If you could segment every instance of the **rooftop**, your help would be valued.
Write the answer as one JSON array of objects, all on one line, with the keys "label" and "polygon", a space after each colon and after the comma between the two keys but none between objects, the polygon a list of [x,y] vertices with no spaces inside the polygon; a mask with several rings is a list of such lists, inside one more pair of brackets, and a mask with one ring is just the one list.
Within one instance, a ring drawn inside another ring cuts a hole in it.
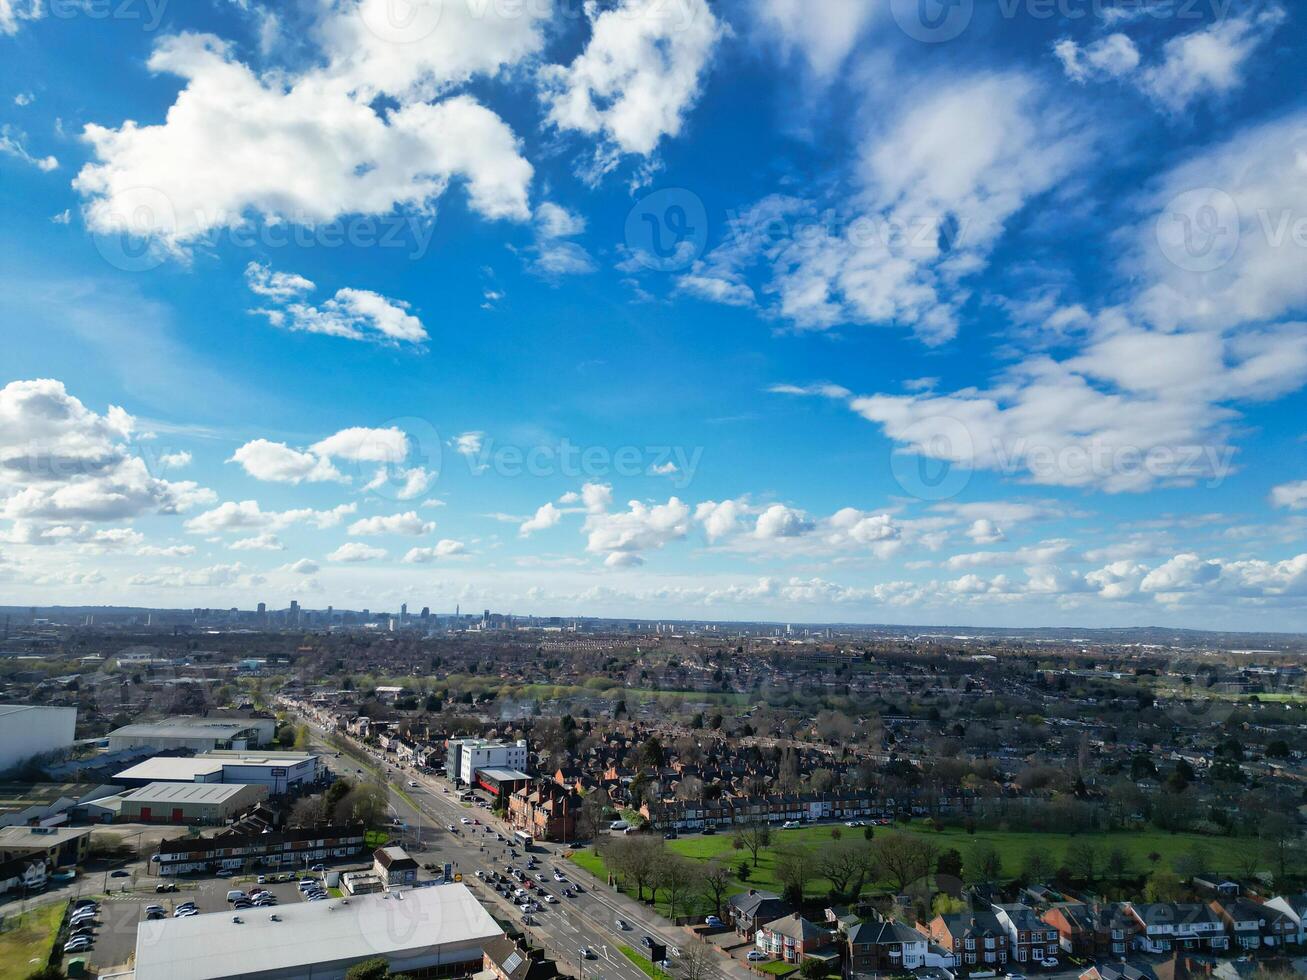
[{"label": "rooftop", "polygon": [[191,782],[201,776],[219,774],[222,770],[222,762],[197,758],[151,758],[114,775],[115,780],[184,781]]},{"label": "rooftop", "polygon": [[449,884],[403,892],[401,897],[377,894],[323,902],[286,904],[273,910],[248,910],[236,916],[228,911],[140,923],[137,936],[135,980],[209,980],[232,976],[273,974],[319,963],[348,963],[379,956],[395,957],[394,969],[404,970],[403,957],[432,952],[450,943],[484,945],[504,933],[463,884]]},{"label": "rooftop", "polygon": [[250,726],[239,722],[215,721],[201,719],[174,719],[166,722],[129,725],[110,732],[108,737],[201,737],[230,738],[242,732],[249,730]]},{"label": "rooftop", "polygon": [[5,848],[20,847],[47,848],[91,834],[91,828],[85,827],[78,828],[65,826],[51,827],[28,827],[10,826],[0,828],[0,847]]},{"label": "rooftop", "polygon": [[152,782],[145,786],[124,794],[122,798],[136,802],[153,802],[182,804],[189,803],[220,803],[248,789],[246,784],[176,782]]},{"label": "rooftop", "polygon": [[483,775],[489,778],[501,781],[520,781],[529,780],[531,777],[527,774],[517,770],[503,767],[488,767],[477,770]]}]

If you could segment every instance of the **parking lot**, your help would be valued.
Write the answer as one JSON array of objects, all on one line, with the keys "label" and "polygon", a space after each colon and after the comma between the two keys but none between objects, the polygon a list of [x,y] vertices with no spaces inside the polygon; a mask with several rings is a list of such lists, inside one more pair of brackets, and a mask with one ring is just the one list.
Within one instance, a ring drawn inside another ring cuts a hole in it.
[{"label": "parking lot", "polygon": [[[149,887],[141,885],[138,891],[113,894],[100,901],[93,949],[80,953],[69,954],[68,958],[84,958],[100,972],[124,965],[131,959],[136,947],[138,925],[145,924],[146,928],[142,932],[143,941],[148,942],[155,923],[147,920],[146,909],[151,905],[160,905],[171,920],[174,909],[185,902],[194,902],[201,914],[225,911],[232,907],[226,900],[229,890],[247,891],[256,886],[257,876],[241,876],[235,878],[182,879],[176,892],[157,894]],[[276,897],[280,905],[303,901],[297,887],[298,875],[292,875],[289,881],[280,883],[270,882],[262,886]]]}]

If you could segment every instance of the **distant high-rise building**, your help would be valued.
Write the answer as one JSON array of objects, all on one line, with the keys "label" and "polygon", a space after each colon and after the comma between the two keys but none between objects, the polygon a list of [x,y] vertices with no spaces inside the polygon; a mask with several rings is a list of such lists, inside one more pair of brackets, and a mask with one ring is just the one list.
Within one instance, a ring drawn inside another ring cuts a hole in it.
[{"label": "distant high-rise building", "polygon": [[420,616],[420,620],[425,621],[430,618],[430,611],[429,607],[424,606],[421,611]]},{"label": "distant high-rise building", "polygon": [[407,623],[407,603],[401,603],[399,620],[401,626]]}]

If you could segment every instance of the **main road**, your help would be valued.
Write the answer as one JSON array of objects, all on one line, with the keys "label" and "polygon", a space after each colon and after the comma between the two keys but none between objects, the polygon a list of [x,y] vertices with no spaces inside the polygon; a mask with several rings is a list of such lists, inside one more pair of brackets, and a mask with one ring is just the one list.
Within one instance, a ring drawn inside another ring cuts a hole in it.
[{"label": "main road", "polygon": [[[498,894],[478,873],[504,872],[510,864],[525,869],[526,856],[512,857],[512,831],[488,810],[463,804],[444,780],[400,768],[350,741],[348,747],[324,742],[314,727],[315,748],[337,775],[357,778],[360,769],[379,777],[388,785],[390,814],[403,825],[403,838],[420,864],[450,862],[485,905],[510,919],[552,954],[557,963],[586,977],[647,980],[646,976],[619,951],[620,945],[642,950],[642,936],[671,948],[686,944],[688,936],[624,897],[607,892],[607,887],[545,845],[537,845],[533,852],[547,881],[541,887],[558,898],[557,904],[542,904],[542,911],[530,915],[530,925],[520,909]],[[733,980],[751,975],[748,970],[723,959],[705,973],[711,980]],[[562,896],[563,884],[552,880],[555,868],[570,880],[585,882],[585,891],[570,898]],[[597,959],[584,960],[581,950],[591,949]],[[619,918],[627,924],[626,930],[617,925]],[[677,973],[673,956],[671,973]],[[478,823],[462,824],[464,818]]]}]

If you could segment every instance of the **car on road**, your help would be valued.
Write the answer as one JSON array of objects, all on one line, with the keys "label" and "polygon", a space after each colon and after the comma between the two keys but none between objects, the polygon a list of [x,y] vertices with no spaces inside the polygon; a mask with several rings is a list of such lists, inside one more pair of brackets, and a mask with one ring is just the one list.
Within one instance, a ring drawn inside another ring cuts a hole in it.
[{"label": "car on road", "polygon": [[621,918],[617,918],[615,923],[619,931],[626,931],[630,928],[628,924]]},{"label": "car on road", "polygon": [[678,838],[678,834],[675,830],[664,833],[663,838],[665,840],[673,840]]},{"label": "car on road", "polygon": [[668,948],[669,954],[674,957],[680,957],[682,954],[681,948],[674,946]]},{"label": "car on road", "polygon": [[117,878],[128,877],[130,876],[130,872],[124,869],[119,869],[111,872],[110,877]]},{"label": "car on road", "polygon": [[582,947],[580,951],[582,958],[588,960],[597,958],[597,956],[593,950],[589,947]]},{"label": "car on road", "polygon": [[256,880],[257,884],[262,885],[267,883],[267,878],[263,875],[259,875]]},{"label": "car on road", "polygon": [[768,958],[766,954],[756,949],[751,951],[747,954],[746,959],[751,962],[755,962],[764,961]]},{"label": "car on road", "polygon": [[851,821],[846,821],[845,825],[848,827],[853,828],[861,827],[865,826],[864,822],[860,820],[849,820]]},{"label": "car on road", "polygon": [[801,826],[799,821],[791,820],[787,820],[782,823],[781,829],[797,829]]},{"label": "car on road", "polygon": [[407,782],[408,787],[413,788],[417,788],[418,784],[416,780],[410,779]]},{"label": "car on road", "polygon": [[174,882],[166,882],[156,885],[155,890],[156,893],[168,893],[178,891],[178,885]]},{"label": "car on road", "polygon": [[549,904],[556,904],[559,900],[552,894],[546,894],[544,897],[545,902]]},{"label": "car on road", "polygon": [[312,866],[310,870],[314,872],[321,873],[327,870],[325,866],[321,864],[317,864]]},{"label": "car on road", "polygon": [[234,877],[236,872],[231,869],[222,869],[215,873],[218,878],[230,878]]}]

